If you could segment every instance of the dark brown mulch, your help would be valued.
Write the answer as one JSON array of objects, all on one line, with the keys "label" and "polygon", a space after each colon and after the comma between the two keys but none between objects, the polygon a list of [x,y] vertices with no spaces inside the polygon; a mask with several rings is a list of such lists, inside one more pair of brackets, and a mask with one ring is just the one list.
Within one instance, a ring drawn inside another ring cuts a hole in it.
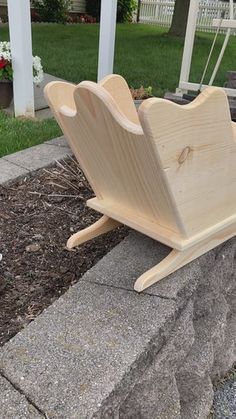
[{"label": "dark brown mulch", "polygon": [[[41,170],[34,176],[23,179],[5,188],[0,186],[0,251],[2,258],[0,265],[0,345],[2,345],[33,319],[72,285],[77,282],[82,275],[127,235],[127,230],[123,227],[80,246],[77,250],[68,252],[65,247],[68,237],[75,232],[86,227],[96,221],[101,215],[85,206],[87,200],[92,196],[92,192],[76,164],[70,162],[66,169],[56,167],[48,170]],[[68,171],[69,165],[72,171]]]}]

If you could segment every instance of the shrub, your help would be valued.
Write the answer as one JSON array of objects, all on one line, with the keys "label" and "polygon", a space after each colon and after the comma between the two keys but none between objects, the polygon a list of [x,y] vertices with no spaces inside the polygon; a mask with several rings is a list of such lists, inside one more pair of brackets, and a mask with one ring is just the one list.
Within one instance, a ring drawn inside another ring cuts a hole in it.
[{"label": "shrub", "polygon": [[70,0],[32,0],[32,6],[37,14],[38,14],[41,21],[46,22],[66,23],[68,17],[70,5]]},{"label": "shrub", "polygon": [[[137,1],[135,0],[118,0],[117,11],[117,22],[124,22],[131,21],[132,19],[132,15],[134,11],[137,7]],[[100,19],[100,14],[101,0],[86,0],[86,9],[87,13],[94,17],[99,21]]]}]

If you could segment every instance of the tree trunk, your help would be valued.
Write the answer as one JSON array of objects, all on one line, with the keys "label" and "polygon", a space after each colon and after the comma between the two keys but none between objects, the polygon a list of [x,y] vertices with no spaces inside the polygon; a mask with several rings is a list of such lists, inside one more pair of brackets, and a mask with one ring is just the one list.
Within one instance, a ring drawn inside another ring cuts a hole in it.
[{"label": "tree trunk", "polygon": [[185,35],[187,23],[188,15],[190,0],[176,0],[175,3],[174,11],[172,21],[172,23],[168,33],[171,35],[180,37],[184,37]]}]

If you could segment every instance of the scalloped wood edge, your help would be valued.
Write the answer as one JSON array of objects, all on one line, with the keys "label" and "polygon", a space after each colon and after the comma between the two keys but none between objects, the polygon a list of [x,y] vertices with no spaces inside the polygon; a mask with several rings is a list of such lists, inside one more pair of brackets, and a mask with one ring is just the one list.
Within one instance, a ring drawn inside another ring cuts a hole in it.
[{"label": "scalloped wood edge", "polygon": [[69,249],[124,224],[165,244],[174,249],[166,259],[136,280],[135,289],[139,292],[173,272],[214,247],[234,236],[236,231],[236,125],[231,121],[227,97],[222,89],[211,87],[205,90],[189,105],[180,106],[166,100],[153,98],[143,102],[137,115],[127,84],[123,78],[117,75],[110,75],[98,84],[87,81],[81,83],[77,86],[61,82],[49,84],[45,89],[45,95],[85,174],[97,197],[88,201],[87,205],[103,214],[101,220],[84,230],[73,235],[68,241],[67,245]]}]

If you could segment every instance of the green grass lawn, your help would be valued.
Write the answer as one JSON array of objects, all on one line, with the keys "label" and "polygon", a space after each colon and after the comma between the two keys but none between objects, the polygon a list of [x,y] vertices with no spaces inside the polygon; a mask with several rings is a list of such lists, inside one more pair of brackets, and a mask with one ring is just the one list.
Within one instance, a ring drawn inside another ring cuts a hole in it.
[{"label": "green grass lawn", "polygon": [[0,112],[0,157],[20,150],[26,148],[39,144],[51,138],[61,135],[61,131],[55,120],[35,121],[22,119],[18,119],[7,116],[4,112]]},{"label": "green grass lawn", "polygon": [[[177,38],[170,38],[167,34],[165,28],[160,28],[154,25],[118,24],[117,29],[114,72],[123,75],[127,80],[130,86],[136,88],[141,85],[152,86],[155,95],[162,96],[167,90],[174,91],[178,84],[184,41]],[[81,24],[68,26],[58,25],[33,25],[33,53],[40,56],[42,60],[44,71],[76,83],[86,79],[96,81],[99,31],[99,25],[85,25]],[[196,82],[200,81],[202,71],[210,50],[213,34],[197,33],[195,43],[190,81]],[[235,70],[236,38],[232,36],[215,83],[222,86],[226,78],[226,71]],[[206,76],[206,83],[209,79],[210,75],[223,41],[223,37],[221,34],[218,39],[209,70]],[[0,31],[0,39],[8,39],[8,30],[5,26]],[[48,131],[55,129],[55,123],[48,120]],[[2,148],[2,135],[0,132],[0,153],[6,153]],[[34,142],[36,129],[32,131],[30,142]],[[27,127],[25,136],[30,135],[30,131]],[[35,141],[40,141],[39,133]],[[22,140],[22,148],[27,147],[28,143],[24,146]]]}]

